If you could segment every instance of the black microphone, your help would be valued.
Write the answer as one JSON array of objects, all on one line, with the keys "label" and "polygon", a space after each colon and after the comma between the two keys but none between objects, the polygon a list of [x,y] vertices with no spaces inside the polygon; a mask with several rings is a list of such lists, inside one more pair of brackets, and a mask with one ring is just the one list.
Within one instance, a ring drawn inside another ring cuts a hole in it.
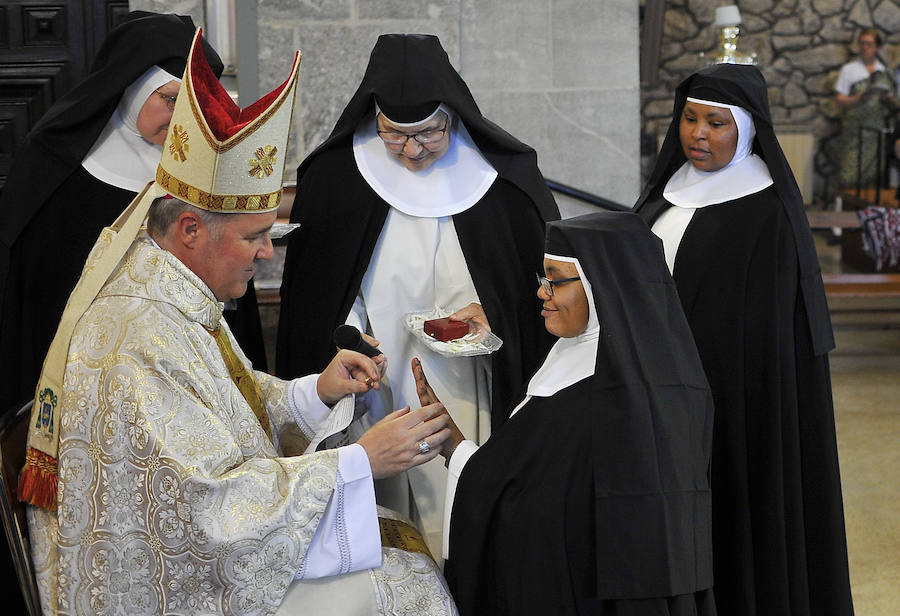
[{"label": "black microphone", "polygon": [[337,327],[334,332],[333,337],[333,341],[338,348],[356,351],[370,357],[375,357],[382,354],[382,352],[364,340],[359,330],[355,327],[349,324],[345,324]]}]

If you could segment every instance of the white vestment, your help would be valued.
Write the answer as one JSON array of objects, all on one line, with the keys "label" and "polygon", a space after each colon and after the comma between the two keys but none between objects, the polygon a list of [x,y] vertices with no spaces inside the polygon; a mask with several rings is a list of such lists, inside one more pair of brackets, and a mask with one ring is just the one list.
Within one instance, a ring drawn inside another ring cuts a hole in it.
[{"label": "white vestment", "polygon": [[204,283],[173,256],[140,235],[75,328],[70,344],[58,424],[60,432],[58,509],[54,512],[29,507],[29,524],[43,611],[47,614],[235,614],[308,613],[325,591],[346,598],[345,585],[356,593],[355,614],[386,614],[415,608],[416,613],[441,614],[456,613],[442,577],[431,559],[421,553],[381,547],[367,458],[359,445],[293,457],[279,455],[279,434],[299,426],[308,440],[330,411],[314,397],[314,378],[287,382],[256,371],[275,442],[270,441],[255,414],[232,379],[210,330],[222,327],[240,360],[249,366],[222,317],[222,306]]}]

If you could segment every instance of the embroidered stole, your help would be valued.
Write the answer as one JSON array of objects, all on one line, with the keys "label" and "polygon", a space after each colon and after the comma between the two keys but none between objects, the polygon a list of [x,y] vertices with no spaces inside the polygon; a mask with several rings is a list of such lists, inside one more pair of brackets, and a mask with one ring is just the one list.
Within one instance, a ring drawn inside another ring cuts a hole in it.
[{"label": "embroidered stole", "polygon": [[389,518],[379,516],[378,519],[382,546],[396,548],[412,553],[421,553],[434,560],[422,536],[416,528],[405,521]]},{"label": "embroidered stole", "polygon": [[244,363],[238,358],[233,349],[227,335],[220,326],[217,330],[207,330],[216,341],[231,378],[256,416],[270,441],[274,443],[268,415],[261,390],[251,371],[247,369]]}]

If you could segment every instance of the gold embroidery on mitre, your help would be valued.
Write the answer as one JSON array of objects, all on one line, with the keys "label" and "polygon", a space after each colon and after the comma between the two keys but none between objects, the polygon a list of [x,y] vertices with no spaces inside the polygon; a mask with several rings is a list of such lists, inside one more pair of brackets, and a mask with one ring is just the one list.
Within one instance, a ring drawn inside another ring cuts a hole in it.
[{"label": "gold embroidery on mitre", "polygon": [[267,146],[257,148],[255,152],[256,157],[250,159],[249,164],[250,166],[249,175],[262,179],[272,174],[274,170],[274,166],[277,162],[277,156],[278,150],[276,146],[266,145]]},{"label": "gold embroidery on mitre", "polygon": [[180,180],[169,173],[160,164],[157,169],[156,182],[170,194],[176,196],[207,210],[214,211],[226,211],[237,210],[258,211],[275,209],[281,201],[283,189],[268,193],[248,195],[219,195],[209,193]]},{"label": "gold embroidery on mitre", "polygon": [[171,143],[169,145],[169,150],[175,160],[183,163],[186,159],[186,152],[190,150],[188,145],[189,137],[188,132],[184,129],[182,125],[177,124],[173,126]]}]

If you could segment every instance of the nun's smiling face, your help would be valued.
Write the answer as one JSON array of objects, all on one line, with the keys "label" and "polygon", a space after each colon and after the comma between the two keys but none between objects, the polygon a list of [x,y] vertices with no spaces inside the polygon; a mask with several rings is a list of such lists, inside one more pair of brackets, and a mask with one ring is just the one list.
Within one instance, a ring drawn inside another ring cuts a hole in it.
[{"label": "nun's smiling face", "polygon": [[687,100],[680,119],[680,141],[686,157],[697,170],[709,172],[719,170],[727,166],[734,156],[738,138],[738,129],[731,112],[728,108],[705,105]]},{"label": "nun's smiling face", "polygon": [[377,121],[377,130],[391,156],[397,158],[409,171],[421,171],[426,169],[447,153],[450,143],[450,121],[446,113],[439,111],[434,117],[415,125],[407,127],[399,127],[385,118],[383,114],[378,114]]},{"label": "nun's smiling face", "polygon": [[541,315],[545,321],[545,327],[549,333],[562,338],[569,338],[577,336],[584,332],[588,324],[589,306],[582,281],[576,280],[552,285],[553,280],[559,280],[579,277],[578,271],[574,263],[548,259],[544,259],[545,276],[551,282],[552,296],[542,287],[538,287],[537,296],[543,303]]}]

